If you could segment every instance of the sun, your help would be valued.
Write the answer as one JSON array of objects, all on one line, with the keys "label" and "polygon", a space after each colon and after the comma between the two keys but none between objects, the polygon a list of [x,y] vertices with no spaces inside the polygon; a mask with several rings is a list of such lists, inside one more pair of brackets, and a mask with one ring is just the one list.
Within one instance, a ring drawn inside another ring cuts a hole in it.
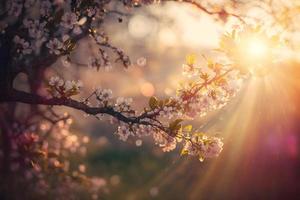
[{"label": "sun", "polygon": [[271,58],[271,53],[272,49],[266,39],[257,36],[254,36],[245,38],[241,45],[244,50],[241,57],[245,66],[246,66],[251,74],[257,76],[263,76],[267,74],[268,74],[270,66]]},{"label": "sun", "polygon": [[246,44],[245,43],[246,47],[245,46],[248,56],[249,56],[255,59],[260,58],[261,58],[265,57],[268,53],[269,48],[268,47],[267,43],[263,40],[259,38],[254,37],[252,38],[247,39]]},{"label": "sun", "polygon": [[241,38],[238,49],[240,55],[242,59],[252,65],[254,61],[254,63],[258,63],[262,64],[266,62],[270,57],[270,52],[271,54],[272,49],[269,42],[267,38],[258,36],[259,35],[248,35],[247,37]]},{"label": "sun", "polygon": [[263,76],[268,74],[273,65],[274,58],[273,57],[274,51],[276,47],[273,45],[272,41],[268,36],[261,33],[254,32],[254,33],[250,32],[250,33],[246,32],[241,34],[236,41],[236,49],[232,51],[234,52],[232,58],[234,58],[237,64],[243,71],[247,71],[254,75]]}]

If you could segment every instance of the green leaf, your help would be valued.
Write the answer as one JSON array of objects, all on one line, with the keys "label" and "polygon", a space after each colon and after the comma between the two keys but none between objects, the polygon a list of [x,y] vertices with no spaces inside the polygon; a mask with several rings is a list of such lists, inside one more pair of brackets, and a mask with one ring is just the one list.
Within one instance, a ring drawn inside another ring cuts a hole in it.
[{"label": "green leaf", "polygon": [[172,130],[179,130],[181,126],[180,123],[184,120],[182,119],[176,119],[176,120],[172,122],[169,124],[169,128]]},{"label": "green leaf", "polygon": [[164,105],[170,105],[172,102],[172,100],[167,98],[167,99],[164,100]]},{"label": "green leaf", "polygon": [[186,149],[182,149],[180,155],[181,156],[183,156],[188,154],[188,150]]},{"label": "green leaf", "polygon": [[183,130],[184,128],[184,131],[189,132],[193,131],[192,130],[192,125],[188,125],[184,126]]},{"label": "green leaf", "polygon": [[159,106],[162,107],[164,106],[164,101],[162,100],[161,99],[158,103]]},{"label": "green leaf", "polygon": [[186,64],[189,65],[194,65],[196,62],[196,55],[194,54],[190,54],[186,56]]},{"label": "green leaf", "polygon": [[156,108],[157,108],[158,104],[158,101],[156,97],[152,96],[149,100],[149,105],[152,110]]},{"label": "green leaf", "polygon": [[65,53],[69,53],[75,49],[76,45],[76,43],[74,41],[68,40],[65,42],[66,51],[68,51]]}]

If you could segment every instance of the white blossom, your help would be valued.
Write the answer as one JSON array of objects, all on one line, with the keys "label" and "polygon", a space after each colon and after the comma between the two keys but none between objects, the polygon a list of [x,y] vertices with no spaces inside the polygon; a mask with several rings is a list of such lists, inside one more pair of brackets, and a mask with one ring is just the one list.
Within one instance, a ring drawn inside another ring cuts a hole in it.
[{"label": "white blossom", "polygon": [[116,133],[119,137],[119,139],[123,141],[127,141],[127,140],[129,136],[133,136],[133,132],[130,131],[128,125],[126,124],[121,124],[118,128],[117,132]]},{"label": "white blossom", "polygon": [[146,125],[141,124],[137,125],[137,126],[135,130],[135,133],[137,137],[141,137],[146,136],[153,134],[153,132],[154,132],[152,127],[150,125]]},{"label": "white blossom", "polygon": [[101,43],[105,42],[106,41],[105,37],[102,36],[104,35],[98,35],[95,37],[96,41],[96,42]]},{"label": "white blossom", "polygon": [[174,108],[170,106],[165,106],[159,113],[160,116],[163,117],[171,119],[174,115],[174,112],[176,112]]},{"label": "white blossom", "polygon": [[8,15],[15,16],[13,17],[17,17],[21,14],[23,6],[23,2],[19,0],[12,0],[8,1]]},{"label": "white blossom", "polygon": [[194,65],[183,64],[182,67],[183,71],[182,74],[188,77],[193,77],[191,76],[197,75],[198,71],[195,67]]},{"label": "white blossom", "polygon": [[104,89],[98,88],[96,91],[96,93],[98,100],[102,102],[106,102],[110,100],[111,98],[112,100],[112,91],[109,89]]},{"label": "white blossom", "polygon": [[40,14],[43,16],[50,16],[51,12],[51,9],[52,5],[50,1],[48,0],[41,0],[40,3]]},{"label": "white blossom", "polygon": [[218,156],[221,152],[223,148],[223,143],[220,138],[207,136],[203,134],[196,134],[192,136],[191,141],[186,141],[185,145],[183,149],[188,155],[199,156],[200,161],[202,161],[206,158],[210,158]]},{"label": "white blossom", "polygon": [[82,30],[79,25],[75,25],[73,31],[74,34],[78,35],[82,33]]},{"label": "white blossom", "polygon": [[51,77],[49,81],[49,85],[54,86],[61,86],[65,83],[64,82],[61,78],[57,76],[52,76],[54,77]]},{"label": "white blossom", "polygon": [[46,22],[40,23],[40,21],[39,20],[35,20],[27,19],[27,18],[23,20],[23,23],[24,27],[28,29],[29,36],[32,38],[37,39],[48,36],[47,35],[45,29]]},{"label": "white blossom", "polygon": [[21,53],[23,55],[31,54],[32,52],[32,48],[30,47],[30,43],[26,41],[22,38],[21,38],[17,35],[16,35],[13,40],[14,42],[17,46],[17,51]]},{"label": "white blossom", "polygon": [[49,91],[53,96],[58,97],[64,96],[67,97],[77,94],[80,90],[83,85],[81,81],[68,80],[64,81],[64,80],[57,76],[52,76],[49,81],[50,91]]},{"label": "white blossom", "polygon": [[61,23],[62,26],[67,29],[73,29],[75,24],[77,23],[77,20],[78,18],[76,14],[71,12],[72,13],[68,12],[66,13],[62,16]]},{"label": "white blossom", "polygon": [[65,84],[64,87],[66,91],[73,90],[74,90],[78,91],[83,85],[81,81],[77,81],[77,82],[73,80],[72,81],[68,80],[66,82],[65,80]]},{"label": "white blossom", "polygon": [[51,40],[45,45],[49,48],[50,52],[50,53],[58,55],[62,52],[59,51],[63,48],[63,43],[56,38],[55,38]]},{"label": "white blossom", "polygon": [[90,17],[94,16],[97,12],[97,9],[95,8],[91,8],[87,9],[87,15]]},{"label": "white blossom", "polygon": [[66,42],[70,37],[68,34],[64,34],[62,37],[62,42]]},{"label": "white blossom", "polygon": [[24,6],[26,7],[24,8],[29,8],[33,6],[34,6],[34,5],[36,1],[37,0],[25,0]]},{"label": "white blossom", "polygon": [[168,152],[173,150],[175,149],[177,144],[176,139],[170,136],[163,132],[154,132],[153,134],[153,138],[156,144],[157,144],[161,147],[164,152]]},{"label": "white blossom", "polygon": [[131,106],[132,100],[131,98],[118,97],[116,101],[116,102],[115,106],[118,111],[129,111]]}]

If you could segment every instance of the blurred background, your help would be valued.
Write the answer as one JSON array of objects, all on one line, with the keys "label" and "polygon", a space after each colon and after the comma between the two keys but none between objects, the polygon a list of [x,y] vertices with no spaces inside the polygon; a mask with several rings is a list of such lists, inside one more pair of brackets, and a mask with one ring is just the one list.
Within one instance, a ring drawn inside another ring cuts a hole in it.
[{"label": "blurred background", "polygon": [[[194,127],[199,130],[218,135],[224,139],[224,150],[218,158],[200,162],[196,158],[179,157],[179,150],[169,153],[164,153],[149,140],[137,141],[132,139],[125,143],[121,142],[113,133],[117,128],[109,124],[109,120],[99,121],[78,111],[68,110],[75,119],[73,131],[89,134],[91,138],[86,159],[77,161],[86,164],[87,175],[104,177],[109,188],[105,198],[110,199],[138,200],[143,199],[278,199],[300,199],[300,193],[300,145],[300,92],[300,70],[299,54],[293,54],[287,59],[279,63],[266,76],[254,77],[245,82],[241,91],[226,107],[210,114],[203,118],[198,118],[193,121]],[[192,53],[196,54],[201,62],[201,55],[215,55],[213,49],[217,47],[220,36],[238,21],[231,19],[225,24],[189,6],[168,3],[163,5],[140,8],[124,16],[112,15],[104,24],[105,32],[109,35],[113,44],[123,48],[133,61],[133,66],[127,69],[115,64],[109,73],[103,70],[97,71],[83,67],[65,67],[61,71],[62,61],[57,62],[56,72],[67,79],[75,76],[83,81],[85,89],[81,95],[86,96],[96,87],[109,88],[113,90],[114,96],[133,97],[135,108],[140,109],[147,105],[148,97],[153,95],[161,97],[174,95],[178,84],[185,80],[181,72],[181,65],[184,61],[186,55]],[[87,38],[81,41],[71,59],[81,63],[87,63],[88,55],[96,51]],[[135,63],[140,58],[146,58],[146,66],[140,66]],[[295,44],[300,41],[299,33],[295,33]],[[257,12],[254,10],[248,10],[249,14]]]}]

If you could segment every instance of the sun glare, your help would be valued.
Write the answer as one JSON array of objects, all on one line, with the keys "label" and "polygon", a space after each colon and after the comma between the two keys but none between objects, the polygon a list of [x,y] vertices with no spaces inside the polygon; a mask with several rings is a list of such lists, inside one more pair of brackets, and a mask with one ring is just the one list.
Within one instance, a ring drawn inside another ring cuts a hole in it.
[{"label": "sun glare", "polygon": [[256,58],[260,58],[265,57],[268,51],[268,47],[266,43],[262,40],[258,38],[250,38],[246,43],[246,48],[249,55],[250,56]]},{"label": "sun glare", "polygon": [[253,34],[249,34],[241,38],[237,48],[236,58],[235,58],[240,65],[251,72],[251,74],[261,76],[268,74],[272,67],[271,67],[273,62],[274,62],[273,56],[274,52],[274,45],[271,40],[267,37],[261,35]]},{"label": "sun glare", "polygon": [[267,53],[268,49],[267,45],[264,41],[257,38],[251,38],[248,43],[248,47],[249,55],[252,56],[256,57],[260,57]]}]

